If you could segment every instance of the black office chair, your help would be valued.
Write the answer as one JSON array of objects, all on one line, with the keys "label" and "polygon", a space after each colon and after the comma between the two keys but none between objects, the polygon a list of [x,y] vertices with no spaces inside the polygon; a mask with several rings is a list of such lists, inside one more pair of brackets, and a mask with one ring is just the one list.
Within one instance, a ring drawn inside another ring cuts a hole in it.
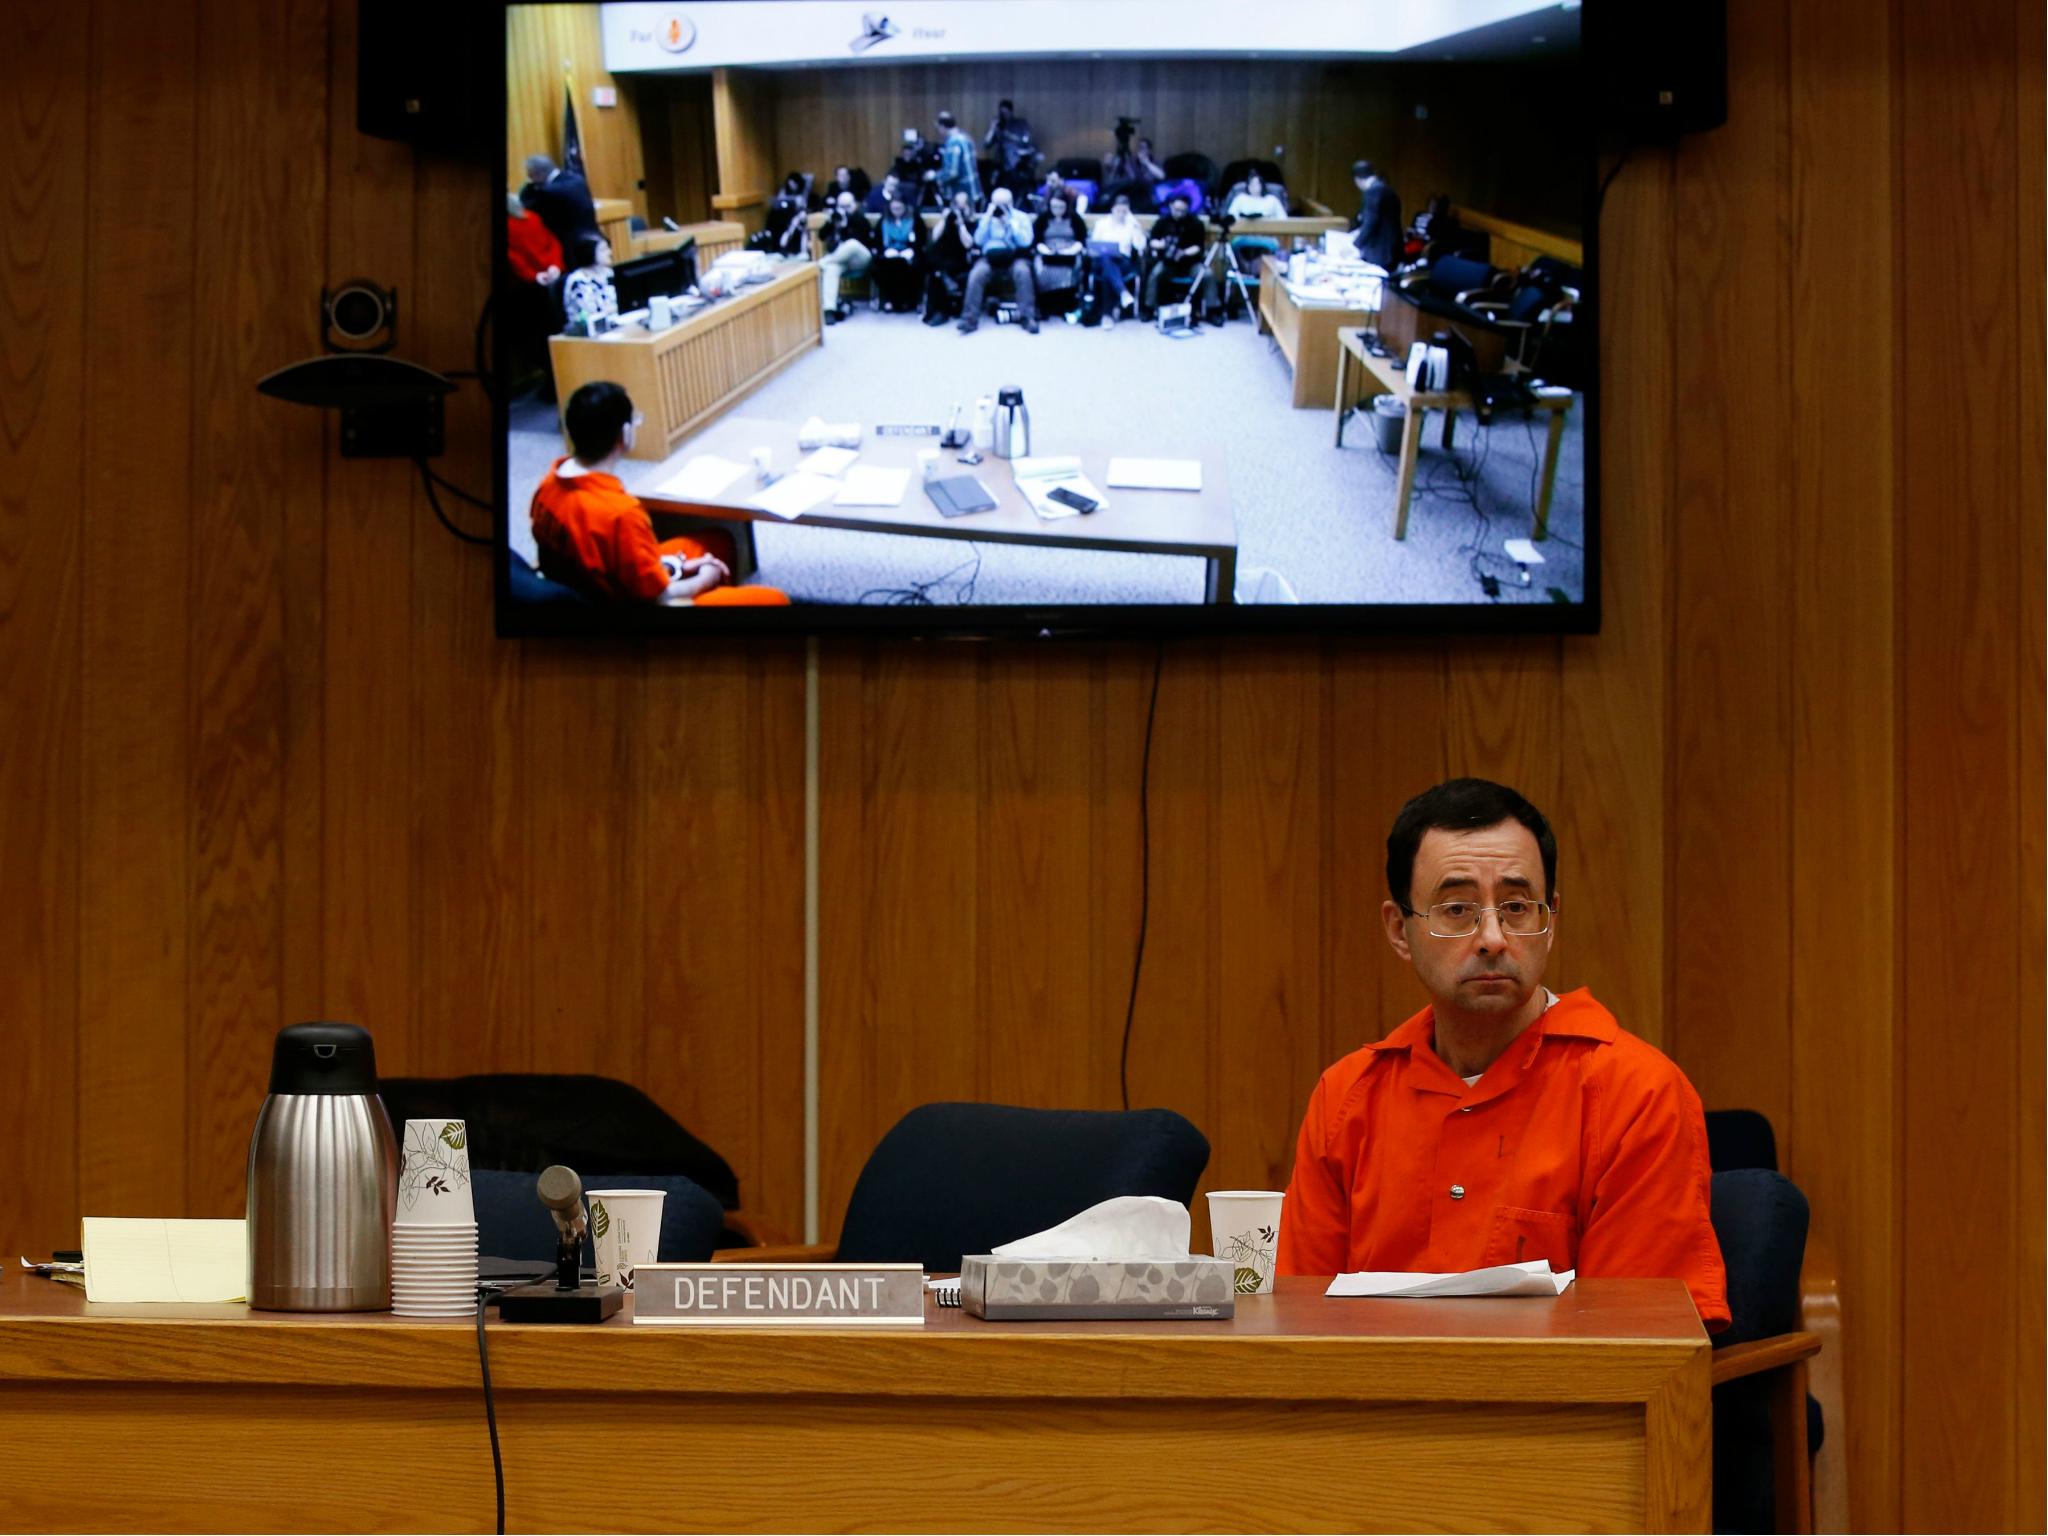
[{"label": "black office chair", "polygon": [[[480,1256],[545,1264],[552,1262],[556,1251],[556,1230],[552,1216],[538,1199],[534,1173],[479,1168],[472,1170],[472,1192],[476,1213],[478,1249]],[[672,1263],[707,1262],[720,1242],[725,1216],[717,1198],[685,1176],[622,1172],[584,1178],[586,1190],[607,1188],[660,1189],[664,1196],[656,1261]],[[595,1265],[592,1237],[587,1231],[583,1240],[584,1265]]]},{"label": "black office chair", "polygon": [[1801,1274],[1809,1223],[1809,1204],[1795,1185],[1774,1170],[1750,1168],[1714,1172],[1711,1187],[1712,1220],[1725,1264],[1731,1325],[1713,1340],[1714,1527],[1717,1532],[1757,1532],[1811,1528],[1810,1457],[1820,1434],[1818,1406],[1807,1392],[1807,1360],[1819,1349],[1819,1340],[1801,1330]]},{"label": "black office chair", "polygon": [[683,1127],[654,1100],[630,1084],[603,1076],[572,1074],[485,1074],[454,1078],[385,1078],[378,1087],[396,1132],[412,1118],[462,1119],[466,1124],[472,1168],[522,1175],[527,1181],[550,1163],[571,1166],[589,1184],[595,1179],[683,1177],[707,1193],[724,1212],[722,1241],[733,1244],[783,1240],[785,1234],[741,1210],[738,1178],[722,1156]]},{"label": "black office chair", "polygon": [[1034,1109],[982,1103],[935,1103],[912,1110],[884,1136],[862,1170],[850,1200],[836,1256],[842,1262],[919,1262],[932,1271],[958,1271],[962,1258],[1050,1227],[1101,1201],[1124,1195],[1155,1195],[1189,1204],[1209,1158],[1209,1143],[1194,1125],[1172,1110],[1098,1111]]}]

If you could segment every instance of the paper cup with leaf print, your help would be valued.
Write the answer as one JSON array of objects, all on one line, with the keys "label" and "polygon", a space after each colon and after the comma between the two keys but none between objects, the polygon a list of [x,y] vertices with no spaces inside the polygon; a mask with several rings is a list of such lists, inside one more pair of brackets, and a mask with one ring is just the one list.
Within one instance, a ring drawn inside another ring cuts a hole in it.
[{"label": "paper cup with leaf print", "polygon": [[1234,1290],[1239,1296],[1270,1294],[1274,1288],[1278,1243],[1284,1197],[1281,1191],[1213,1191],[1208,1194],[1214,1255],[1234,1265]]},{"label": "paper cup with leaf print", "polygon": [[632,1290],[637,1267],[656,1261],[665,1191],[616,1189],[588,1191],[589,1219],[595,1251],[597,1280],[600,1285],[616,1284]]},{"label": "paper cup with leaf print", "polygon": [[475,1219],[466,1128],[464,1121],[447,1119],[416,1119],[406,1120],[395,1223],[399,1226],[473,1226]]}]

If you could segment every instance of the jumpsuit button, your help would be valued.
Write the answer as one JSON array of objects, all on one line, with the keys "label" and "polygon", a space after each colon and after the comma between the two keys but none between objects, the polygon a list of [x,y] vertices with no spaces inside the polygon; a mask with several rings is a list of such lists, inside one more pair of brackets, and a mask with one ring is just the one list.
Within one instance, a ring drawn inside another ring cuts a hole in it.
[{"label": "jumpsuit button", "polygon": [[1453,1184],[1449,1190],[1450,1197],[1454,1200],[1460,1200],[1464,1198],[1465,1194],[1465,1190],[1463,1186],[1459,1184]]}]

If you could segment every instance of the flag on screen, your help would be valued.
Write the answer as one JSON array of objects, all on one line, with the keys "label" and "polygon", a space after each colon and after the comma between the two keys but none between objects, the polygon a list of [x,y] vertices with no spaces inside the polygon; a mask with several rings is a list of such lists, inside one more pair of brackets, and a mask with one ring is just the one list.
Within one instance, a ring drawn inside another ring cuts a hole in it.
[{"label": "flag on screen", "polygon": [[580,176],[585,174],[575,108],[573,85],[565,78],[565,92],[562,140],[562,165],[564,169]]}]

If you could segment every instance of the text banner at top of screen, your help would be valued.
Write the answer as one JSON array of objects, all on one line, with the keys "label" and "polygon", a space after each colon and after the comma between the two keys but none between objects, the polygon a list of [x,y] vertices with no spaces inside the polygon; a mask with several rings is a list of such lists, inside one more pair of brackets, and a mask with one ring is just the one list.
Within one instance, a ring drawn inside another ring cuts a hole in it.
[{"label": "text banner at top of screen", "polygon": [[749,65],[910,62],[985,56],[1120,54],[1380,56],[1404,53],[1482,27],[1558,6],[1558,0],[1266,0],[1255,6],[1238,0],[832,0],[634,0],[600,5],[606,69],[614,74]]}]

